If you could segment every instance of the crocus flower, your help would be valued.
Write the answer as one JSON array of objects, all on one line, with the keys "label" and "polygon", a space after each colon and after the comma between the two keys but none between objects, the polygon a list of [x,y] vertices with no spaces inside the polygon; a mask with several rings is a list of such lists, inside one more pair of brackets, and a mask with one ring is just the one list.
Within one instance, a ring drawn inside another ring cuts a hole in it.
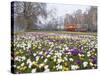
[{"label": "crocus flower", "polygon": [[87,67],[88,63],[89,62],[85,61],[83,63],[84,68]]},{"label": "crocus flower", "polygon": [[71,69],[73,70],[77,70],[79,68],[78,65],[71,65]]},{"label": "crocus flower", "polygon": [[76,62],[78,65],[82,64],[82,61],[81,60],[77,60]]},{"label": "crocus flower", "polygon": [[95,57],[91,57],[92,62],[93,64],[97,64],[97,58]]},{"label": "crocus flower", "polygon": [[78,55],[79,52],[78,49],[72,49],[71,52],[72,55]]}]

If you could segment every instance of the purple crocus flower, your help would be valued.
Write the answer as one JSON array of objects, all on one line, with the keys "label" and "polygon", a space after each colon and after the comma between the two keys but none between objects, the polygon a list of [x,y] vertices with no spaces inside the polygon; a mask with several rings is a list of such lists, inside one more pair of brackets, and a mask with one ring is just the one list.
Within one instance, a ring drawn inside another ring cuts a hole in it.
[{"label": "purple crocus flower", "polygon": [[84,51],[83,50],[79,50],[80,55],[81,54],[84,54]]},{"label": "purple crocus flower", "polygon": [[34,53],[34,52],[30,47],[28,51],[30,55]]},{"label": "purple crocus flower", "polygon": [[79,52],[78,49],[72,49],[71,52],[72,55],[78,55]]},{"label": "purple crocus flower", "polygon": [[95,57],[91,57],[92,61],[93,64],[97,64],[97,58]]},{"label": "purple crocus flower", "polygon": [[49,39],[49,42],[55,42],[51,39]]},{"label": "purple crocus flower", "polygon": [[41,57],[44,55],[40,54],[38,55]]},{"label": "purple crocus flower", "polygon": [[35,61],[36,59],[36,57],[38,56],[34,56]]},{"label": "purple crocus flower", "polygon": [[55,48],[55,50],[60,50],[60,48]]},{"label": "purple crocus flower", "polygon": [[50,54],[50,51],[48,51],[47,50],[46,55]]},{"label": "purple crocus flower", "polygon": [[81,63],[82,65],[82,61],[81,60],[77,60],[76,63],[80,65]]},{"label": "purple crocus flower", "polygon": [[91,51],[93,48],[90,48]]},{"label": "purple crocus flower", "polygon": [[55,40],[55,42],[59,42],[59,40]]},{"label": "purple crocus flower", "polygon": [[62,43],[63,43],[66,41],[64,40],[59,41]]},{"label": "purple crocus flower", "polygon": [[46,48],[43,48],[43,51],[46,51]]},{"label": "purple crocus flower", "polygon": [[79,48],[81,49],[82,48],[82,44]]},{"label": "purple crocus flower", "polygon": [[64,50],[64,53],[68,53],[70,51]]}]

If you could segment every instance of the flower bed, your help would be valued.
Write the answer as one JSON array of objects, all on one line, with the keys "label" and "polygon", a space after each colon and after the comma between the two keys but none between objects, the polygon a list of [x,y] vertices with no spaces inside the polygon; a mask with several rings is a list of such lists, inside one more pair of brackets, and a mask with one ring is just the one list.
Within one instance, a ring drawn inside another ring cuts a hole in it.
[{"label": "flower bed", "polygon": [[[13,56],[12,59],[13,61],[14,59],[14,65],[11,66],[14,67],[15,73],[23,73],[40,72],[59,71],[77,70],[88,69],[96,69],[97,67],[97,36],[92,34],[90,35],[88,34],[84,35],[80,33],[80,34],[75,33],[75,34],[64,32],[64,35],[63,32],[59,33],[55,32],[25,32],[27,33],[19,34],[15,34],[14,37],[14,42],[12,42],[12,54],[14,54],[14,58]],[[13,52],[14,50],[14,53]]]}]

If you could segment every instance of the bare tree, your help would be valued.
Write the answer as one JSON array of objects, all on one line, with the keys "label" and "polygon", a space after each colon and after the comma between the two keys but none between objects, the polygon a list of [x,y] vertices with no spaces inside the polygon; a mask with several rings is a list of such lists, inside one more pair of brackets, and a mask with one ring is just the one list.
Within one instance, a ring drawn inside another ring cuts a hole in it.
[{"label": "bare tree", "polygon": [[36,23],[38,19],[38,16],[43,16],[41,17],[46,18],[46,14],[47,16],[46,11],[46,4],[44,3],[39,3],[25,2],[15,2],[14,5],[14,10],[15,12],[14,13],[16,17],[15,16],[15,21],[17,24],[18,26],[18,24],[23,25],[27,25],[26,30],[30,30],[35,29],[37,28]]}]

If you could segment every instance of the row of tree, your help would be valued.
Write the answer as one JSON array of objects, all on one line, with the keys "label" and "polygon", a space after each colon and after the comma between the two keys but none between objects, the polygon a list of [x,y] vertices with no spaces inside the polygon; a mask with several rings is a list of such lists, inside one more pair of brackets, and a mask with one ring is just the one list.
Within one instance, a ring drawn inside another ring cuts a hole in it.
[{"label": "row of tree", "polygon": [[[38,28],[37,27],[36,22],[37,24],[38,18],[40,15],[42,18],[46,18],[47,15],[46,10],[46,4],[44,3],[37,3],[33,2],[35,3],[31,2],[14,2],[13,9],[11,10],[14,10],[14,13],[11,14],[14,14],[14,21],[15,31],[19,31],[19,28],[22,27],[21,29],[23,30],[24,28],[26,31],[30,30]],[[18,30],[15,29],[18,27]]]},{"label": "row of tree", "polygon": [[78,9],[80,10],[75,11],[72,15],[68,14],[66,14],[64,21],[64,23],[65,25],[70,24],[76,24],[77,26],[77,24],[81,26],[81,28],[84,28],[88,31],[96,32],[97,30],[97,7],[93,6],[91,6],[90,9],[89,9],[84,12],[81,11],[83,10]]},{"label": "row of tree", "polygon": [[14,2],[14,4],[12,10],[13,10],[15,11],[11,14],[14,14],[14,27],[15,31],[19,31],[21,30],[26,31],[30,31],[35,29],[42,30],[40,29],[45,30],[64,30],[64,25],[67,24],[80,24],[81,26],[82,27],[87,29],[87,31],[95,31],[96,33],[97,29],[97,7],[93,6],[89,7],[91,8],[89,9],[84,12],[81,10],[80,9],[74,12],[72,13],[74,14],[69,14],[66,12],[67,14],[63,16],[60,16],[60,17],[56,15],[56,9],[54,9],[54,8],[49,11],[47,9],[47,4],[45,3],[37,3],[33,2],[35,3],[29,2]]}]

